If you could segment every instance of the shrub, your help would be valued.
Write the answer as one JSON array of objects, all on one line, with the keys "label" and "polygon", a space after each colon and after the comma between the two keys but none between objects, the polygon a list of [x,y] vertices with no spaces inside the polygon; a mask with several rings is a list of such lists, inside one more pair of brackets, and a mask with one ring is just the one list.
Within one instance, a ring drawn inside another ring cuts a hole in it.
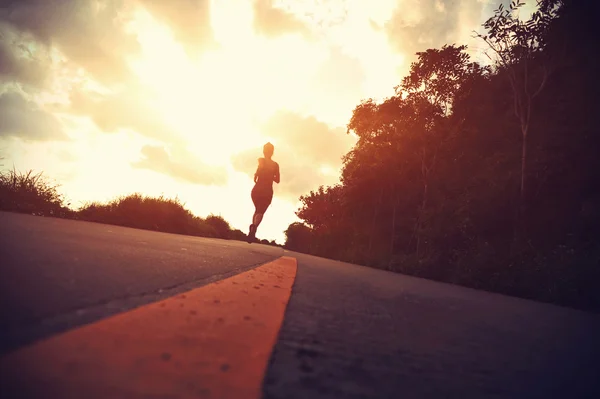
[{"label": "shrub", "polygon": [[222,218],[212,215],[205,219],[195,216],[185,208],[178,198],[170,199],[162,196],[156,197],[148,197],[138,193],[120,197],[104,204],[94,202],[85,205],[79,210],[78,215],[80,219],[89,221],[105,223],[150,230],[207,237],[228,238],[231,230],[228,223]]},{"label": "shrub", "polygon": [[19,172],[14,169],[6,171],[0,173],[0,210],[25,213],[42,216],[71,217],[73,212],[68,208],[63,195],[58,192],[59,185],[51,183],[42,173],[42,172],[35,174],[31,170],[26,173]]},{"label": "shrub", "polygon": [[231,228],[228,222],[224,220],[221,216],[218,216],[211,214],[205,220],[206,223],[213,228],[216,233],[216,237],[225,239],[229,239],[231,236]]}]

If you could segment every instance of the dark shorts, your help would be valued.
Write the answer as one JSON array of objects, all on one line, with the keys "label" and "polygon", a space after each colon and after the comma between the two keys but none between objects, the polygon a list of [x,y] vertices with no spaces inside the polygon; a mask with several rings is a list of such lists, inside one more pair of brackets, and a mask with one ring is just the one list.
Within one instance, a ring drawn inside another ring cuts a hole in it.
[{"label": "dark shorts", "polygon": [[252,190],[251,194],[252,200],[255,206],[256,213],[264,214],[271,203],[273,195],[273,191],[268,189],[255,186]]}]

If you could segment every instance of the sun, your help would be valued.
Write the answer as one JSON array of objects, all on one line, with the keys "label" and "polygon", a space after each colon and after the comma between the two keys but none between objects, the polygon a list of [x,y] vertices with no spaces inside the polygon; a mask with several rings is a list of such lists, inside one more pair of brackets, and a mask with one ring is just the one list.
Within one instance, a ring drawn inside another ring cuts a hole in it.
[{"label": "sun", "polygon": [[190,59],[184,47],[176,41],[168,26],[161,24],[143,9],[138,9],[130,28],[137,36],[141,49],[141,55],[131,61],[131,66],[142,85],[151,91],[152,101],[169,127],[185,140],[186,148],[207,164],[229,166],[233,156],[251,148],[259,148],[267,139],[261,127],[277,110],[286,109],[303,111],[319,108],[319,100],[312,91],[317,73],[329,57],[329,45],[308,40],[301,35],[288,35],[267,37],[254,33],[252,8],[250,2],[235,2],[235,13],[226,7],[227,2],[216,2],[211,9],[211,26],[216,45],[206,49],[198,58]]},{"label": "sun", "polygon": [[192,61],[187,55],[184,48],[174,39],[170,30],[165,26],[160,24],[145,10],[139,9],[130,27],[136,34],[142,49],[140,56],[129,62],[141,84],[152,92],[152,101],[167,124],[178,134],[186,139],[188,148],[206,163],[216,165],[224,165],[229,163],[231,155],[253,146],[262,138],[254,120],[255,111],[260,104],[252,103],[244,94],[252,91],[258,82],[244,82],[235,69],[239,67],[232,56],[232,52],[219,49],[208,51],[197,61]]}]

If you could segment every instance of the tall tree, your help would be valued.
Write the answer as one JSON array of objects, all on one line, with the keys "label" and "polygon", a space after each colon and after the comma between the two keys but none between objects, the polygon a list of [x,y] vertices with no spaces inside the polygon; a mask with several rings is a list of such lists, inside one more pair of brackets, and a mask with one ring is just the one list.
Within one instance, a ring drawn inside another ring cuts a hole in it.
[{"label": "tall tree", "polygon": [[[471,63],[462,46],[446,46],[421,52],[406,79],[397,87],[395,95],[380,102],[365,100],[355,108],[347,128],[359,138],[353,149],[345,156],[340,186],[310,192],[297,216],[319,228],[305,228],[314,245],[311,251],[325,256],[388,268],[401,272],[521,296],[600,309],[597,235],[600,227],[600,199],[597,115],[600,88],[597,77],[600,63],[595,51],[599,26],[595,23],[597,2],[547,0],[539,3],[538,15],[528,25],[507,13],[487,29],[498,30],[490,42],[499,46],[490,69]],[[527,240],[516,240],[518,230],[510,215],[520,210],[527,193]],[[557,68],[556,60],[566,61]]]},{"label": "tall tree", "polygon": [[546,35],[549,27],[554,19],[558,16],[558,12],[562,4],[562,0],[537,0],[537,9],[527,21],[520,18],[519,12],[524,4],[523,0],[512,0],[507,9],[501,3],[493,14],[483,25],[487,32],[486,34],[477,33],[476,36],[482,39],[492,51],[490,57],[508,80],[512,93],[514,114],[518,120],[522,137],[521,148],[520,205],[518,209],[519,220],[523,220],[527,197],[527,172],[529,136],[534,105],[534,100],[539,96],[546,86],[549,78],[556,66],[558,60],[545,57]]},{"label": "tall tree", "polygon": [[431,49],[417,53],[418,59],[411,64],[410,72],[395,89],[396,93],[416,103],[416,107],[422,112],[432,112],[433,118],[424,123],[426,128],[421,134],[421,144],[418,150],[420,162],[420,172],[422,184],[422,196],[412,237],[416,239],[416,252],[418,257],[421,249],[421,233],[430,195],[429,191],[432,175],[435,171],[440,149],[457,134],[463,122],[461,118],[452,117],[452,107],[456,96],[463,90],[463,86],[475,79],[489,73],[489,68],[485,68],[470,60],[470,56],[466,52],[467,46],[445,45],[440,49]]}]

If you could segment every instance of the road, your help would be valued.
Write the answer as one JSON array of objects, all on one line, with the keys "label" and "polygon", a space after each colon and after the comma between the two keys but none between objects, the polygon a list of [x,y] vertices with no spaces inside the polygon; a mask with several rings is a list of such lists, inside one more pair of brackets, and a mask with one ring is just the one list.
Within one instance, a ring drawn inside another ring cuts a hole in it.
[{"label": "road", "polygon": [[564,398],[600,398],[600,339],[600,317],[595,314],[454,286],[290,252],[268,246],[144,231],[100,224],[0,213],[0,260],[2,267],[0,314],[1,354],[6,358],[45,338],[56,337],[112,315],[127,315],[141,306],[195,290],[221,292],[216,282],[227,281],[262,270],[264,264],[288,255],[297,259],[297,270],[283,319],[260,387],[264,398]]},{"label": "road", "polygon": [[247,244],[242,242],[200,238],[86,222],[48,218],[0,212],[0,260],[2,264],[2,277],[0,281],[0,315],[1,353],[24,343],[156,300],[235,274],[279,257],[283,253],[280,248]]}]

